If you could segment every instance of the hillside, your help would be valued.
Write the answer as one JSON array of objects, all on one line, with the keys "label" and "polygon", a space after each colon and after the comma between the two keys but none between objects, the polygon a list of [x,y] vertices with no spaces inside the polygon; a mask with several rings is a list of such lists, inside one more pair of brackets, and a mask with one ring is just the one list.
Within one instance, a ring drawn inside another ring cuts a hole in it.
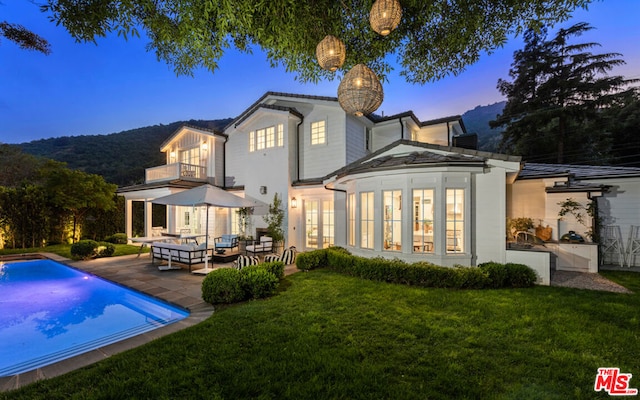
[{"label": "hillside", "polygon": [[71,169],[78,169],[88,173],[101,175],[109,182],[124,186],[144,182],[144,169],[165,163],[164,154],[159,151],[161,144],[181,126],[187,124],[204,128],[221,130],[233,119],[229,118],[216,120],[199,120],[179,121],[166,125],[161,124],[134,129],[106,135],[87,135],[46,139],[34,141],[17,145],[25,152],[34,155],[65,162]]},{"label": "hillside", "polygon": [[[143,182],[145,168],[161,165],[165,162],[164,154],[159,151],[160,145],[182,125],[187,124],[199,127],[222,130],[232,119],[178,121],[167,125],[160,124],[104,135],[93,135],[71,136],[39,140],[17,145],[26,153],[65,162],[70,168],[101,175],[109,182],[124,186]],[[478,106],[462,115],[464,123],[469,133],[477,133],[479,150],[496,151],[502,131],[489,128],[488,122],[502,112],[505,101],[485,106]]]},{"label": "hillside", "polygon": [[491,129],[488,123],[501,113],[507,101],[500,102],[485,106],[478,106],[471,110],[465,112],[462,116],[466,129],[468,133],[476,133],[478,136],[478,148],[481,150],[495,152],[501,139],[502,129]]}]

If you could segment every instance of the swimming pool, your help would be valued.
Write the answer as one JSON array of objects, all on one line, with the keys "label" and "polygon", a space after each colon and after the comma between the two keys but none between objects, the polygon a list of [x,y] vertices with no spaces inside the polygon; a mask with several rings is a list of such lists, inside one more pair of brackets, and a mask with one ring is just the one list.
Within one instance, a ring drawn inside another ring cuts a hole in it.
[{"label": "swimming pool", "polygon": [[50,260],[37,260],[11,263],[0,263],[0,376],[10,376],[38,368],[175,322],[185,318],[189,315],[187,311],[138,292],[110,282],[96,276]]}]

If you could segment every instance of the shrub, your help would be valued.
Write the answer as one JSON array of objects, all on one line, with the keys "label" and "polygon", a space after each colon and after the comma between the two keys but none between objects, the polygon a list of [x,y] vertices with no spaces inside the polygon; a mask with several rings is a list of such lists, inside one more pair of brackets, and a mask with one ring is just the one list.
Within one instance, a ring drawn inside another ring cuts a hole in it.
[{"label": "shrub", "polygon": [[88,259],[94,257],[96,253],[96,250],[99,246],[97,242],[92,240],[80,240],[72,245],[70,250],[71,254],[74,259]]},{"label": "shrub", "polygon": [[508,273],[507,269],[504,264],[493,262],[487,262],[479,265],[478,267],[486,273],[488,278],[487,287],[494,288],[500,288],[504,287],[507,281],[508,277]]},{"label": "shrub", "polygon": [[327,250],[322,249],[320,250],[316,250],[299,254],[296,258],[296,264],[297,268],[304,271],[308,271],[314,269],[327,266]]},{"label": "shrub", "polygon": [[273,262],[266,262],[261,264],[266,270],[274,274],[278,279],[282,279],[284,276],[284,270],[285,264],[281,261],[275,261]]},{"label": "shrub", "polygon": [[213,304],[224,303],[228,304],[244,300],[245,294],[242,285],[242,277],[240,271],[232,268],[221,268],[213,271],[206,275],[202,283],[202,297],[204,301]]},{"label": "shrub", "polygon": [[489,282],[488,274],[480,268],[474,267],[467,267],[459,266],[455,268],[458,272],[458,278],[457,287],[463,289],[481,289],[486,288]]},{"label": "shrub", "polygon": [[273,293],[279,284],[279,280],[273,273],[268,271],[264,266],[260,265],[250,266],[245,267],[240,271],[242,286],[246,295],[246,297],[256,299],[267,297]]},{"label": "shrub", "polygon": [[127,244],[128,240],[127,235],[124,233],[117,233],[112,235],[105,238],[105,241],[110,243],[117,244]]},{"label": "shrub", "polygon": [[505,265],[508,272],[508,280],[505,284],[506,287],[521,288],[534,286],[537,280],[537,275],[535,271],[529,267],[522,264],[509,263]]},{"label": "shrub", "polygon": [[489,262],[478,265],[480,266],[478,267],[487,273],[489,281],[487,286],[493,288],[501,288],[505,287],[518,288],[529,287],[533,286],[537,280],[537,275],[535,271],[526,265],[510,263],[504,264],[493,262]]},{"label": "shrub", "polygon": [[115,245],[111,243],[105,242],[100,242],[99,245],[96,250],[96,256],[99,257],[111,257],[115,252]]}]

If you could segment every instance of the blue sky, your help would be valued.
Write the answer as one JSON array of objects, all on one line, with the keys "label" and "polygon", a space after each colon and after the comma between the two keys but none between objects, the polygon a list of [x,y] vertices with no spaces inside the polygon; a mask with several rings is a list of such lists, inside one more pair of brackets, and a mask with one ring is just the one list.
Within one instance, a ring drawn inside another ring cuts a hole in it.
[{"label": "blue sky", "polygon": [[[213,119],[235,117],[267,91],[275,91],[328,96],[336,96],[339,80],[304,84],[296,81],[294,73],[286,73],[283,67],[271,69],[264,55],[257,51],[252,56],[229,51],[221,61],[219,69],[213,74],[205,70],[196,71],[194,77],[177,76],[169,66],[156,60],[155,54],[145,51],[145,38],[125,40],[116,36],[99,40],[97,46],[91,43],[76,43],[62,27],[57,27],[29,0],[1,0],[0,5],[0,20],[21,24],[49,40],[52,48],[52,55],[22,50],[7,40],[0,41],[0,143],[19,143],[48,137],[107,134],[145,126],[191,119]],[[377,112],[389,115],[412,110],[421,121],[460,114],[479,105],[485,105],[504,100],[495,87],[499,78],[508,79],[508,72],[514,51],[522,47],[521,38],[512,38],[506,46],[483,58],[457,77],[451,76],[436,82],[423,85],[409,84],[395,72],[384,84],[385,100]],[[566,27],[573,23],[584,21],[597,28],[581,38],[580,42],[593,41],[603,46],[595,52],[620,52],[627,64],[614,70],[613,74],[640,79],[640,0],[605,0],[592,3],[588,10],[576,9],[572,19],[558,26]]]}]

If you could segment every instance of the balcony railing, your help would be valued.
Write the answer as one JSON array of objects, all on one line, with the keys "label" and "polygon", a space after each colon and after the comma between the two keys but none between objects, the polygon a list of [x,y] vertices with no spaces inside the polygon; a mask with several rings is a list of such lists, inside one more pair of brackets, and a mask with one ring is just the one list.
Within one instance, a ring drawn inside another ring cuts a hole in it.
[{"label": "balcony railing", "polygon": [[174,163],[145,169],[145,182],[147,183],[163,181],[169,181],[178,179],[198,181],[207,181],[206,167],[197,165],[182,163]]}]

